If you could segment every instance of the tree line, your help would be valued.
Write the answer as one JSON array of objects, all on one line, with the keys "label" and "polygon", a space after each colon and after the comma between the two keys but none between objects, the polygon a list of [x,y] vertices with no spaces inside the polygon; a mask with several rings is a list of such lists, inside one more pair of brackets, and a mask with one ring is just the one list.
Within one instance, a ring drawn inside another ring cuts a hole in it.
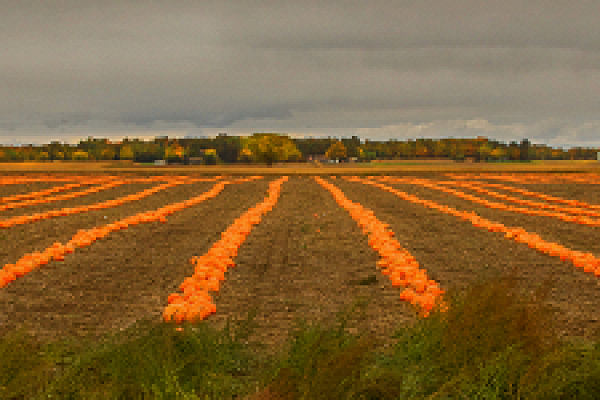
[{"label": "tree line", "polygon": [[205,164],[262,163],[269,165],[281,162],[308,162],[316,158],[336,160],[343,162],[351,161],[365,162],[384,159],[444,158],[459,161],[471,160],[475,162],[549,160],[572,160],[597,159],[598,149],[575,147],[568,150],[529,143],[528,139],[507,144],[483,137],[472,139],[459,138],[374,141],[367,139],[363,142],[356,136],[349,138],[291,138],[285,134],[271,133],[256,133],[251,136],[232,136],[222,133],[215,138],[190,138],[178,139],[165,136],[157,137],[152,141],[126,138],[118,142],[90,137],[74,145],[53,141],[47,145],[0,146],[0,162],[29,161],[94,161],[127,160],[140,163],[153,163],[157,160],[165,160],[169,163],[187,164],[194,162]]}]

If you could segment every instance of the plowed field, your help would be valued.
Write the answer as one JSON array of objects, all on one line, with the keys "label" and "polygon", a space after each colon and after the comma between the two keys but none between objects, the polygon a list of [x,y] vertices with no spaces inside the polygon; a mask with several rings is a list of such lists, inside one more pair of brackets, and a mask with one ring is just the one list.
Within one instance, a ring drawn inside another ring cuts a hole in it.
[{"label": "plowed field", "polygon": [[[412,324],[418,317],[412,304],[399,299],[400,291],[376,265],[379,256],[355,221],[314,178],[292,176],[282,186],[277,203],[252,230],[241,247],[218,292],[212,294],[217,310],[203,321],[220,329],[228,318],[244,318],[252,308],[256,311],[257,328],[251,340],[266,344],[272,352],[285,342],[297,316],[326,323],[357,298],[370,301],[363,316],[353,315],[348,329],[366,328],[385,339],[401,324]],[[142,318],[161,320],[169,295],[176,292],[184,279],[195,273],[189,258],[205,254],[231,224],[247,210],[264,200],[273,177],[262,177],[253,181],[228,184],[217,196],[167,216],[167,223],[147,222],[118,231],[64,256],[64,261],[54,261],[33,270],[0,288],[0,330],[5,331],[25,323],[37,337],[44,339],[83,334],[101,335],[115,329],[123,329]],[[463,288],[476,280],[496,276],[516,268],[522,289],[529,291],[549,279],[552,287],[549,302],[561,312],[556,323],[565,336],[588,337],[600,329],[597,306],[600,302],[600,279],[567,261],[543,253],[448,214],[413,203],[361,182],[325,176],[325,180],[342,190],[347,198],[370,210],[395,233],[396,239],[442,289]],[[23,255],[50,247],[57,242],[65,244],[80,230],[102,226],[130,216],[183,201],[208,191],[219,181],[234,181],[237,177],[212,177],[213,181],[188,182],[122,205],[0,228],[0,260],[3,265],[16,263]],[[600,255],[600,228],[551,218],[492,209],[436,190],[413,184],[381,181],[397,190],[459,210],[475,212],[482,217],[512,227],[520,227],[545,239],[579,251]],[[165,182],[129,183],[78,198],[0,211],[0,220],[62,208],[93,204],[134,194]],[[518,183],[478,178],[479,182],[496,183],[596,205],[600,204],[600,187],[594,183],[557,182],[546,184]],[[43,182],[0,186],[0,198],[43,190],[69,182]],[[446,186],[492,201],[516,205],[460,187]],[[452,180],[448,175],[419,175],[432,182]],[[506,194],[531,201],[531,197],[488,188]],[[83,186],[63,193],[82,191],[91,186]]]}]

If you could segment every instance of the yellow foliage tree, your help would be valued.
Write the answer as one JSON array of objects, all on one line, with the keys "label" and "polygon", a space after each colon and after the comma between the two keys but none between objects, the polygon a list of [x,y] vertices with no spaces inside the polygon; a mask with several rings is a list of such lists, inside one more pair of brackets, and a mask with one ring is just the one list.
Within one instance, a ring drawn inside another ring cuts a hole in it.
[{"label": "yellow foliage tree", "polygon": [[343,159],[347,158],[347,150],[345,146],[341,141],[337,141],[332,144],[326,152],[326,156],[330,159]]},{"label": "yellow foliage tree", "polygon": [[122,146],[120,150],[119,156],[121,160],[133,160],[134,156],[134,153],[131,147],[129,146]]},{"label": "yellow foliage tree", "polygon": [[71,156],[72,160],[88,160],[89,156],[87,152],[85,151],[78,150],[78,151],[73,152]]},{"label": "yellow foliage tree", "polygon": [[497,160],[502,158],[502,157],[506,156],[506,153],[502,148],[498,147],[499,148],[495,148],[491,153],[491,157],[492,157]]},{"label": "yellow foliage tree", "polygon": [[415,155],[418,157],[425,157],[428,155],[429,151],[427,147],[423,145],[417,143],[415,151]]},{"label": "yellow foliage tree", "polygon": [[205,149],[203,159],[205,164],[210,165],[214,165],[218,163],[219,163],[219,159],[218,154],[216,149]]},{"label": "yellow foliage tree", "polygon": [[240,150],[240,153],[238,157],[238,161],[246,163],[252,162],[254,159],[254,155],[250,149],[249,148],[245,148]]},{"label": "yellow foliage tree", "polygon": [[491,146],[486,143],[480,146],[477,151],[481,160],[487,160],[488,157],[490,157],[493,150],[492,150]]},{"label": "yellow foliage tree", "polygon": [[445,143],[441,141],[437,141],[434,145],[434,156],[437,157],[441,157],[446,156],[446,145]]},{"label": "yellow foliage tree", "polygon": [[103,149],[101,153],[101,158],[104,160],[113,160],[115,155],[115,152],[112,148],[108,147],[104,149]]},{"label": "yellow foliage tree", "polygon": [[168,160],[178,160],[184,157],[185,151],[184,153],[184,148],[178,145],[174,145],[167,147],[165,150],[165,158]]},{"label": "yellow foliage tree", "polygon": [[254,156],[255,161],[262,163],[263,162],[270,166],[275,162],[291,160],[297,160],[301,158],[301,153],[291,139],[287,136],[276,134],[255,134],[245,141],[245,149],[249,149]]}]

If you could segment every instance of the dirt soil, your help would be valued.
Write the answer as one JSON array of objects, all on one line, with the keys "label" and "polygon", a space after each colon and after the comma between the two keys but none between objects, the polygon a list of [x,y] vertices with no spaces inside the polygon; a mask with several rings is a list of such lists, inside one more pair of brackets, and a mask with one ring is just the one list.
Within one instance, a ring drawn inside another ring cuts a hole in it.
[{"label": "dirt soil", "polygon": [[[23,323],[31,323],[40,338],[49,339],[64,335],[101,334],[115,328],[125,328],[140,318],[160,316],[166,303],[166,297],[177,289],[182,280],[193,273],[193,266],[188,261],[193,255],[200,255],[207,251],[231,222],[248,208],[265,198],[268,183],[265,179],[260,181],[227,186],[217,197],[178,212],[167,218],[167,223],[142,224],[112,233],[89,246],[78,249],[60,262],[54,261],[14,281],[0,291],[0,327],[7,328]],[[202,194],[214,186],[214,182],[201,182],[167,189],[138,201],[116,207],[16,226],[2,231],[3,241],[1,259],[3,263],[14,262],[24,254],[36,250],[40,251],[56,242],[67,243],[79,229],[86,229],[112,222],[140,212],[149,211]],[[138,192],[156,184],[130,184],[86,198],[61,202],[61,207],[77,204],[88,204]],[[23,214],[39,211],[42,207],[20,209]]]},{"label": "dirt soil", "polygon": [[[600,302],[600,279],[575,268],[572,263],[532,250],[525,244],[506,239],[499,233],[491,233],[468,222],[432,209],[403,200],[395,195],[361,183],[352,183],[337,179],[337,184],[352,201],[357,201],[372,209],[380,220],[388,222],[402,245],[412,253],[433,278],[440,282],[442,288],[462,287],[483,276],[493,276],[506,273],[516,266],[523,291],[533,291],[537,285],[549,279],[552,287],[548,303],[557,308],[559,318],[556,322],[563,336],[588,338],[600,329],[597,306]],[[534,216],[490,209],[437,190],[410,184],[395,184],[388,185],[407,193],[464,211],[473,211],[485,218],[512,227],[521,227],[528,231],[537,233],[545,240],[561,244],[575,250],[600,254],[600,233],[597,228],[559,220],[545,216]],[[498,183],[569,199],[574,199],[593,204],[600,204],[600,186],[567,183],[547,184],[518,184],[493,180],[482,180],[483,182]],[[452,187],[457,190],[492,201],[503,203],[503,201],[468,189]],[[540,200],[509,192],[499,192],[527,200]],[[444,180],[437,176],[430,176],[432,180]]]},{"label": "dirt soil", "polygon": [[[244,319],[251,310],[256,310],[256,332],[249,339],[268,345],[263,354],[271,354],[280,350],[298,317],[330,324],[334,316],[358,298],[370,301],[363,315],[353,313],[349,325],[350,332],[365,328],[388,345],[389,335],[399,326],[415,323],[416,314],[411,305],[399,300],[399,290],[374,266],[379,256],[367,245],[367,239],[347,211],[339,207],[331,194],[309,177],[292,177],[283,186],[277,205],[248,236],[215,299],[218,312],[205,322],[221,329],[228,318]],[[0,332],[26,323],[40,339],[53,339],[67,335],[102,334],[115,329],[124,329],[140,318],[160,319],[168,297],[195,268],[188,261],[192,256],[204,254],[235,219],[265,198],[269,182],[275,178],[268,177],[257,181],[227,186],[219,196],[174,214],[166,223],[143,224],[116,232],[67,256],[63,262],[53,262],[22,277],[0,290]],[[596,306],[600,299],[600,280],[575,268],[570,263],[545,255],[452,216],[411,203],[371,186],[326,178],[344,191],[347,197],[374,211],[378,219],[388,223],[399,241],[443,288],[463,287],[481,277],[493,277],[517,266],[524,290],[531,290],[548,277],[552,282],[551,303],[561,311],[558,322],[564,335],[587,337],[600,328]],[[57,241],[65,244],[79,229],[90,228],[196,196],[210,189],[215,183],[202,182],[169,189],[141,200],[118,207],[20,225],[0,231],[0,261],[4,264],[14,262],[25,253],[44,249]],[[552,219],[492,210],[434,190],[411,185],[390,184],[400,190],[463,210],[475,211],[485,218],[537,232],[544,238],[575,249],[600,254],[598,229]],[[506,184],[600,205],[600,190],[597,186],[565,185],[521,185]],[[130,184],[82,198],[60,202],[60,207],[88,204],[138,192],[156,184]],[[51,184],[1,186],[0,196],[48,188]],[[37,206],[2,212],[0,216],[21,215],[59,207],[58,202],[48,206]]]}]

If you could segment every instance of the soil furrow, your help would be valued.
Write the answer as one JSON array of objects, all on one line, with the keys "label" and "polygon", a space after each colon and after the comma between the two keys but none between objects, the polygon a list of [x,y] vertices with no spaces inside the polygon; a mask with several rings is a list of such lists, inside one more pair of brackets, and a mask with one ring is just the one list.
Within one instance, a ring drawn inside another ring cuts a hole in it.
[{"label": "soil furrow", "polygon": [[207,320],[218,329],[224,326],[226,318],[244,319],[252,309],[256,310],[256,331],[249,339],[268,346],[264,350],[268,355],[278,351],[295,328],[296,318],[320,322],[327,326],[331,324],[338,313],[351,306],[354,300],[370,300],[361,318],[357,312],[349,317],[348,330],[352,332],[363,330],[374,333],[378,339],[387,340],[398,325],[413,323],[416,314],[412,307],[399,299],[400,293],[376,267],[377,253],[368,246],[367,238],[347,212],[338,206],[330,193],[322,188],[313,179],[292,177],[284,185],[277,205],[253,230],[239,251],[235,267],[227,272],[225,282],[215,299],[218,312]]},{"label": "soil furrow", "polygon": [[[600,300],[600,280],[575,268],[572,264],[536,251],[524,244],[505,239],[502,235],[478,228],[463,220],[401,199],[394,195],[368,185],[337,180],[341,189],[348,193],[349,198],[371,208],[380,219],[390,224],[401,244],[411,252],[431,277],[439,282],[442,289],[463,287],[479,279],[491,278],[510,271],[515,267],[521,289],[530,292],[547,279],[551,287],[547,303],[557,308],[559,329],[563,335],[588,337],[600,328],[596,307]],[[525,215],[500,215],[501,213],[434,190],[408,185],[390,184],[395,188],[424,199],[428,199],[461,210],[475,211],[483,217],[510,226],[520,226],[529,231],[538,233],[546,240],[561,239],[560,232],[566,237],[582,230],[583,226],[579,225],[567,228],[559,226],[566,223],[548,218],[532,223],[532,217]],[[586,242],[594,238],[578,238],[578,247],[594,251],[594,244]],[[552,231],[554,236],[544,234]],[[568,245],[566,239],[561,244]]]},{"label": "soil furrow", "polygon": [[[215,198],[178,212],[167,218],[167,224],[155,223],[143,224],[113,233],[91,245],[77,250],[60,262],[52,262],[16,280],[0,291],[0,325],[4,330],[26,322],[39,338],[50,339],[71,335],[77,336],[85,334],[100,335],[114,329],[125,328],[141,318],[161,319],[168,295],[176,290],[183,279],[194,272],[189,260],[192,256],[203,254],[220,237],[220,233],[237,217],[264,197],[269,183],[263,179],[258,181],[228,186]],[[199,195],[212,187],[212,182],[172,188],[156,198],[151,197],[125,206],[120,210],[113,209],[110,221],[137,213],[151,210]],[[85,225],[76,217],[64,221],[64,231],[73,231],[98,225],[98,220]],[[63,238],[51,237],[50,241],[67,241]]]}]

